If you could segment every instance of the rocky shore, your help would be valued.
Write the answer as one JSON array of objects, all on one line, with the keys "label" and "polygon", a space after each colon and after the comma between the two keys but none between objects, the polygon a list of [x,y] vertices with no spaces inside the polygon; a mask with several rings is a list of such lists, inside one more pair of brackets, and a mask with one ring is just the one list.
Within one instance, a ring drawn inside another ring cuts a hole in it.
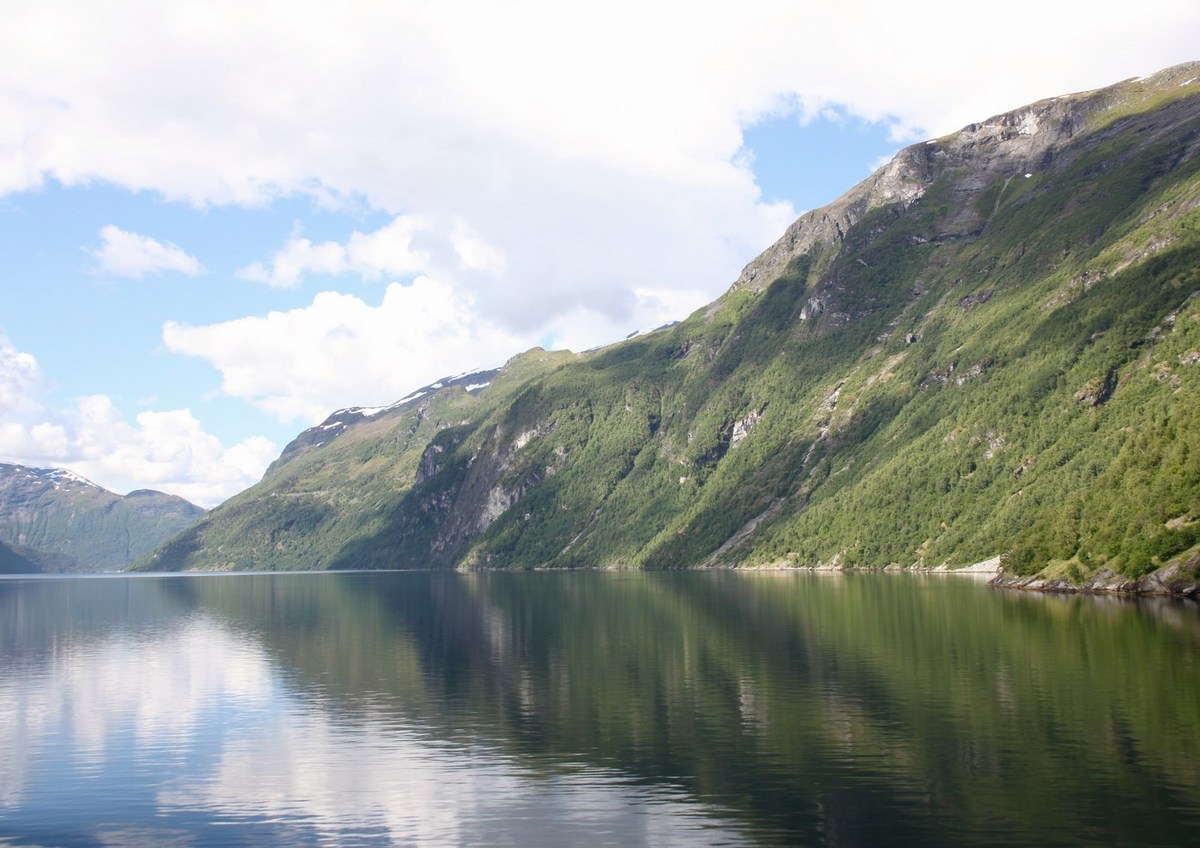
[{"label": "rocky shore", "polygon": [[1190,568],[1176,564],[1136,579],[1106,569],[1099,572],[1081,584],[1077,584],[1065,578],[1047,578],[1036,575],[1028,577],[1000,574],[988,584],[998,588],[1051,592],[1170,596],[1200,599],[1200,581],[1195,577],[1194,563],[1186,563]]},{"label": "rocky shore", "polygon": [[850,570],[877,571],[898,573],[964,575],[990,579],[987,584],[996,588],[1046,592],[1069,593],[1167,596],[1200,599],[1200,580],[1196,575],[1200,557],[1189,558],[1134,580],[1105,568],[1081,583],[1076,583],[1065,577],[1055,577],[1043,575],[1021,576],[1006,574],[1002,571],[1001,557],[997,556],[968,566],[954,567],[943,564],[932,567],[916,565],[906,567],[894,565],[876,569],[866,568],[849,568],[836,562],[807,566],[777,563],[749,570],[793,570],[826,573],[838,573]]}]

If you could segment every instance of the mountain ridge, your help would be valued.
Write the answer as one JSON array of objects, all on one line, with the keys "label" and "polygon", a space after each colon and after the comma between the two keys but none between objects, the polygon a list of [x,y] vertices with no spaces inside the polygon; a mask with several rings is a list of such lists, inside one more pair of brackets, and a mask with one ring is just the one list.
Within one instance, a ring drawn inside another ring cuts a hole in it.
[{"label": "mountain ridge", "polygon": [[931,168],[936,158],[962,159],[966,153],[988,144],[1002,154],[989,162],[982,179],[977,167],[971,177],[977,190],[987,187],[986,174],[1012,177],[1028,175],[1046,164],[1046,157],[1100,116],[1111,116],[1115,106],[1135,107],[1139,102],[1154,98],[1151,93],[1184,79],[1183,85],[1194,85],[1200,62],[1176,65],[1146,77],[1133,78],[1104,88],[1053,97],[967,125],[956,133],[907,146],[873,174],[825,207],[803,213],[778,240],[745,267],[731,288],[752,287],[759,276],[773,280],[791,258],[824,242],[839,241],[865,214],[881,206],[897,203],[907,206],[923,196],[930,183]]},{"label": "mountain ridge", "polygon": [[327,443],[350,427],[364,419],[369,419],[379,415],[389,415],[405,408],[422,398],[442,389],[460,387],[469,394],[476,393],[489,386],[501,369],[480,369],[437,380],[433,383],[414,390],[403,398],[383,407],[349,407],[335,411],[319,424],[302,432],[286,445],[279,458],[271,463],[263,477],[269,477],[297,456]]},{"label": "mountain ridge", "polygon": [[[902,566],[966,565],[1003,554],[1007,571],[1025,578],[1049,566],[1077,584],[1106,570],[1132,581],[1168,566],[1194,574],[1200,485],[1197,401],[1200,257],[1200,66],[1193,63],[1092,92],[1047,99],[909,148],[831,205],[804,215],[747,267],[724,295],[679,324],[581,355],[533,351],[512,361],[477,396],[442,388],[383,419],[353,422],[161,548],[142,568],[487,567]],[[1114,475],[1127,467],[1140,474],[1135,503],[1110,494]]]}]

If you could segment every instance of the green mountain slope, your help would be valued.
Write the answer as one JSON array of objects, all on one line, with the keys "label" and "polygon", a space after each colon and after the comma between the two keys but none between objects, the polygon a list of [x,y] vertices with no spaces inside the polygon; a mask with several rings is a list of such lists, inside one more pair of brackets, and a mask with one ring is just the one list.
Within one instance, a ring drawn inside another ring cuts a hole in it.
[{"label": "green mountain slope", "polygon": [[179,497],[148,490],[138,490],[121,497],[63,469],[43,469],[0,463],[0,542],[17,549],[16,554],[35,568],[22,567],[18,570],[63,571],[111,571],[123,569],[173,535],[196,521],[205,511]]},{"label": "green mountain slope", "polygon": [[651,567],[782,564],[863,566],[965,564],[1000,555],[1015,574],[1046,568],[1079,581],[1105,569],[1134,579],[1172,562],[1194,572],[1200,500],[1200,202],[1200,65],[1192,64],[1103,90],[1047,100],[910,148],[831,206],[806,214],[746,270],[726,295],[680,324],[585,355],[533,353],[511,362],[482,394],[445,389],[346,427],[334,438],[302,452],[141,564],[148,568]]}]

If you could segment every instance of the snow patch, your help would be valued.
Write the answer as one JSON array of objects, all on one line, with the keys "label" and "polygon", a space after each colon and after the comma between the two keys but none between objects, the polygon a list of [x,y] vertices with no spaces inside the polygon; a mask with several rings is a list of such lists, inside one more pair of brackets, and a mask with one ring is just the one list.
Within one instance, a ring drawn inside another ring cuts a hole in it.
[{"label": "snow patch", "polygon": [[372,417],[381,413],[393,410],[405,404],[421,397],[428,393],[425,389],[416,392],[389,405],[385,406],[369,408],[360,408],[353,411],[364,417]]},{"label": "snow patch", "polygon": [[[395,410],[404,405],[431,393],[448,387],[461,385],[465,379],[487,377],[492,376],[497,372],[493,369],[475,369],[450,377],[445,377],[440,380],[388,405],[375,407],[351,407],[335,411],[319,429],[327,431],[348,426],[353,422],[348,420],[356,417],[365,419]],[[464,386],[467,392],[477,391],[490,385],[491,379],[480,382],[469,383]]]},{"label": "snow patch", "polygon": [[[53,480],[90,486],[99,488],[96,484],[86,478],[67,469],[44,469],[45,476]],[[59,486],[56,481],[56,488]]]},{"label": "snow patch", "polygon": [[[624,340],[627,340],[657,332],[661,330],[668,329],[680,323],[679,321],[671,321],[667,323],[648,328],[638,329],[626,336]],[[606,347],[602,344],[601,348],[594,348],[599,349]]]},{"label": "snow patch", "polygon": [[406,403],[410,402],[427,394],[427,392],[423,390],[414,393],[396,402],[390,406],[376,411],[377,412],[392,409]]}]

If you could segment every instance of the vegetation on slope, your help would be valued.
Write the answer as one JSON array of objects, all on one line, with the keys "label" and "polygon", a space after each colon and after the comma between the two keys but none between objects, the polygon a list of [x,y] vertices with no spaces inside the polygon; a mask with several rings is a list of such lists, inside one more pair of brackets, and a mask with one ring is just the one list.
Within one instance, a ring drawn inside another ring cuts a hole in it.
[{"label": "vegetation on slope", "polygon": [[538,355],[554,365],[512,367],[478,398],[445,391],[382,421],[360,425],[291,463],[174,541],[146,565],[156,568],[467,567],[687,567],[699,564],[837,564],[852,566],[964,564],[1002,554],[1010,571],[1029,574],[1048,565],[1078,581],[1105,568],[1134,578],[1176,560],[1194,573],[1200,515],[1200,317],[1200,89],[1193,66],[1091,94],[1044,102],[901,153],[893,164],[828,209],[805,217],[720,300],[676,326],[579,357]]}]

